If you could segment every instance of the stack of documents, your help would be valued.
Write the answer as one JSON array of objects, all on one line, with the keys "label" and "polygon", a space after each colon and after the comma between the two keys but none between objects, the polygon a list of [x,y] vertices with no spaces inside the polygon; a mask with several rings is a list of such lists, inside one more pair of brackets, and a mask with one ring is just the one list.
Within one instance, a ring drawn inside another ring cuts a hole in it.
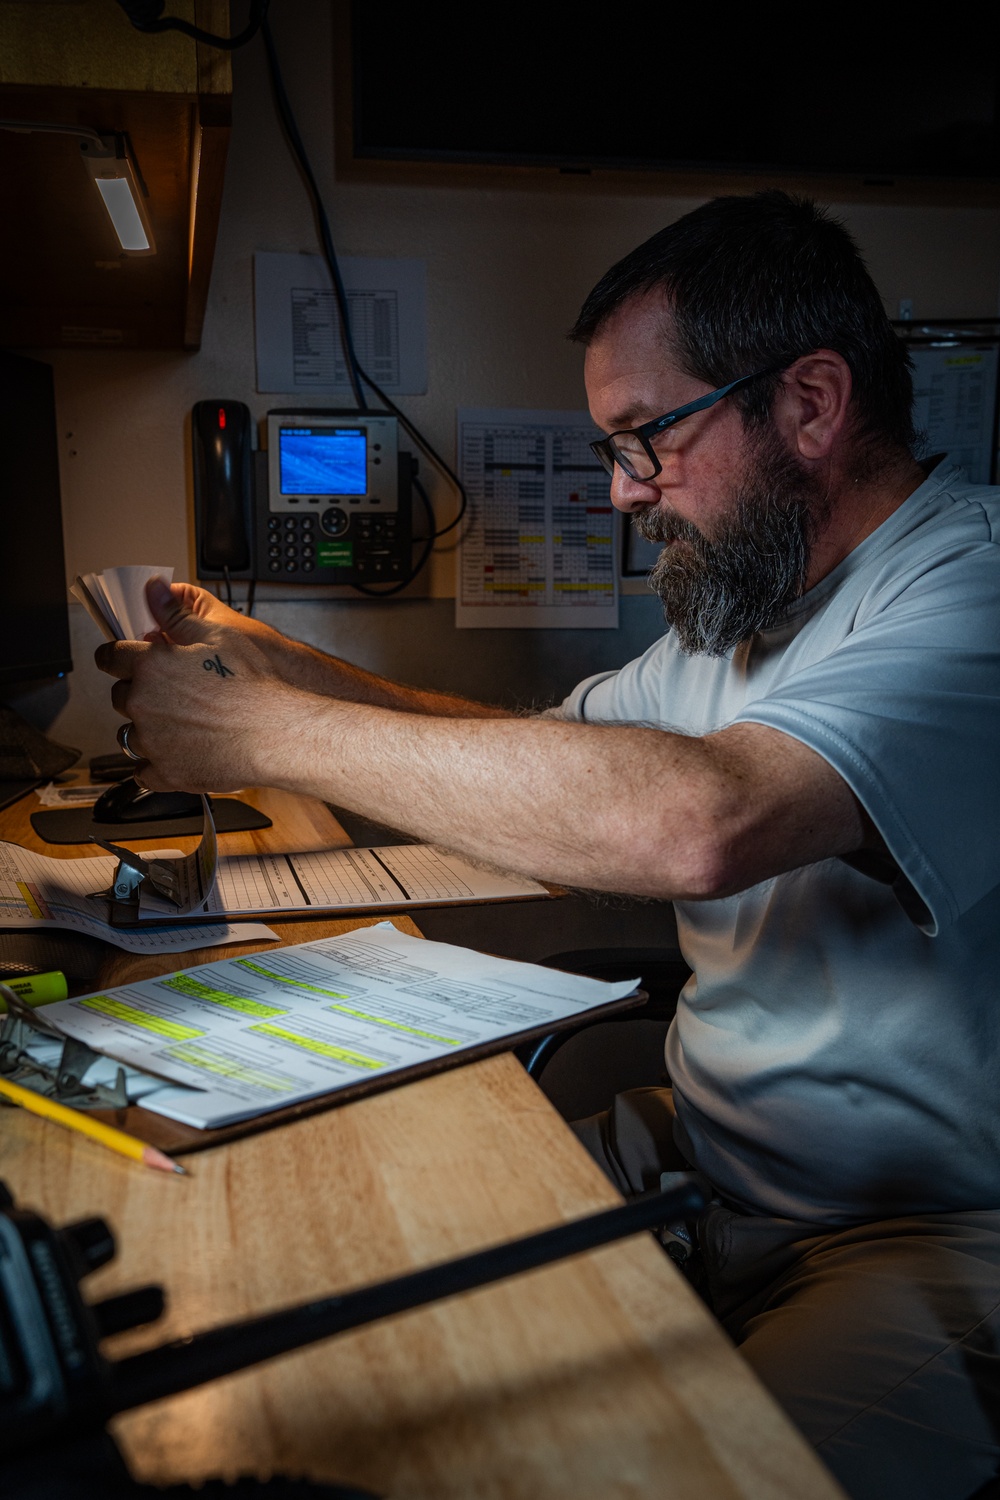
[{"label": "stack of documents", "polygon": [[217,1127],[245,1120],[310,1098],[365,1083],[373,1087],[524,1032],[540,1032],[633,993],[638,980],[611,984],[411,937],[384,923],[340,936],[205,965],[48,1006],[44,1016],[65,1035],[165,1083],[142,1097],[144,1107],[197,1128]]},{"label": "stack of documents", "polygon": [[106,918],[107,902],[93,902],[92,896],[107,889],[117,865],[112,855],[86,859],[53,859],[9,843],[0,843],[0,925],[7,927],[54,927],[86,932],[132,952],[185,951],[221,943],[277,936],[268,929],[229,920],[264,914],[289,918],[315,913],[346,914],[362,910],[500,900],[547,895],[544,887],[533,881],[480,868],[450,852],[428,845],[405,845],[380,848],[351,848],[300,854],[249,855],[219,858],[210,895],[200,910],[169,922],[163,903],[141,909],[137,927],[112,927]]},{"label": "stack of documents", "polygon": [[173,569],[146,565],[107,569],[103,573],[78,576],[71,587],[71,592],[83,606],[108,640],[142,640],[157,627],[145,599],[145,585],[152,577],[161,576],[168,583],[172,581]]}]

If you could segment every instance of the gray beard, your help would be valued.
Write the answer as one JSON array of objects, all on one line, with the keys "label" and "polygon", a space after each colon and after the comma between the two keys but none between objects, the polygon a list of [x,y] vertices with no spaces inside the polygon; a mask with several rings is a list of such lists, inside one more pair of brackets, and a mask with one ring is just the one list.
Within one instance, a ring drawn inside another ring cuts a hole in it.
[{"label": "gray beard", "polygon": [[785,448],[772,428],[765,428],[756,441],[729,516],[710,540],[693,525],[661,507],[635,513],[631,522],[646,540],[667,543],[679,541],[682,547],[666,546],[649,574],[649,583],[662,600],[665,618],[686,654],[725,655],[758,632],[780,624],[804,589],[813,531],[823,512],[823,500],[816,478]]}]

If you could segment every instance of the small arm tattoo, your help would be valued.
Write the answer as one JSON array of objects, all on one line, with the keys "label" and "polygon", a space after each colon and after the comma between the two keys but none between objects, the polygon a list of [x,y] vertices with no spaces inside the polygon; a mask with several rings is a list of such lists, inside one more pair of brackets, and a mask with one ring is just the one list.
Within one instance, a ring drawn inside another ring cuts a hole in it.
[{"label": "small arm tattoo", "polygon": [[204,659],[203,666],[204,670],[216,672],[221,679],[227,676],[236,676],[235,672],[222,663],[218,653],[212,658]]}]

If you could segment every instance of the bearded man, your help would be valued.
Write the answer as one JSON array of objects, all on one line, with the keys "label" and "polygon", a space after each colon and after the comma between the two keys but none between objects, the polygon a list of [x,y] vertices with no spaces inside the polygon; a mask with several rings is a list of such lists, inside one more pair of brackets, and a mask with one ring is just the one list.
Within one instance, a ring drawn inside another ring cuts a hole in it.
[{"label": "bearded man", "polygon": [[[241,618],[192,586],[150,586],[161,639],[99,649],[150,787],[210,790],[260,782],[318,796],[419,836],[554,882],[674,900],[682,949],[693,970],[666,1043],[670,1089],[633,1091],[577,1133],[625,1193],[657,1185],[661,1171],[695,1167],[714,1198],[697,1229],[707,1298],[745,1356],[853,1497],[965,1500],[994,1478],[1000,1454],[1000,1120],[997,1105],[1000,1010],[993,989],[1000,949],[1000,586],[997,493],[913,457],[909,365],[856,248],[842,227],[809,204],[773,193],[712,201],[665,229],[614,267],[588,297],[572,336],[586,344],[585,382],[615,505],[664,548],[653,571],[669,630],[641,659],[581,683],[558,709],[532,719],[387,682]],[[225,678],[201,670],[206,645],[229,669]]]}]

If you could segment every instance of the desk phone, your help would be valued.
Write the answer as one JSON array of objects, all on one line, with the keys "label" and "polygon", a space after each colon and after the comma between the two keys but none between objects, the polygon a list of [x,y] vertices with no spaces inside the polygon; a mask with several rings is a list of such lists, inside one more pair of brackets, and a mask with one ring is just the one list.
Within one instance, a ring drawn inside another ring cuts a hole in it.
[{"label": "desk phone", "polygon": [[266,568],[257,577],[282,577],[296,581],[397,582],[406,575],[410,565],[409,456],[399,452],[397,418],[385,415],[293,413],[272,412],[267,415],[267,522],[261,520],[259,536],[260,561]]},{"label": "desk phone", "polygon": [[411,480],[416,468],[411,455],[399,446],[398,419],[385,413],[350,410],[276,410],[268,413],[264,424],[265,448],[253,451],[251,414],[241,402],[203,401],[195,405],[192,422],[198,577],[208,581],[222,578],[312,584],[363,585],[402,582],[411,572]]}]

